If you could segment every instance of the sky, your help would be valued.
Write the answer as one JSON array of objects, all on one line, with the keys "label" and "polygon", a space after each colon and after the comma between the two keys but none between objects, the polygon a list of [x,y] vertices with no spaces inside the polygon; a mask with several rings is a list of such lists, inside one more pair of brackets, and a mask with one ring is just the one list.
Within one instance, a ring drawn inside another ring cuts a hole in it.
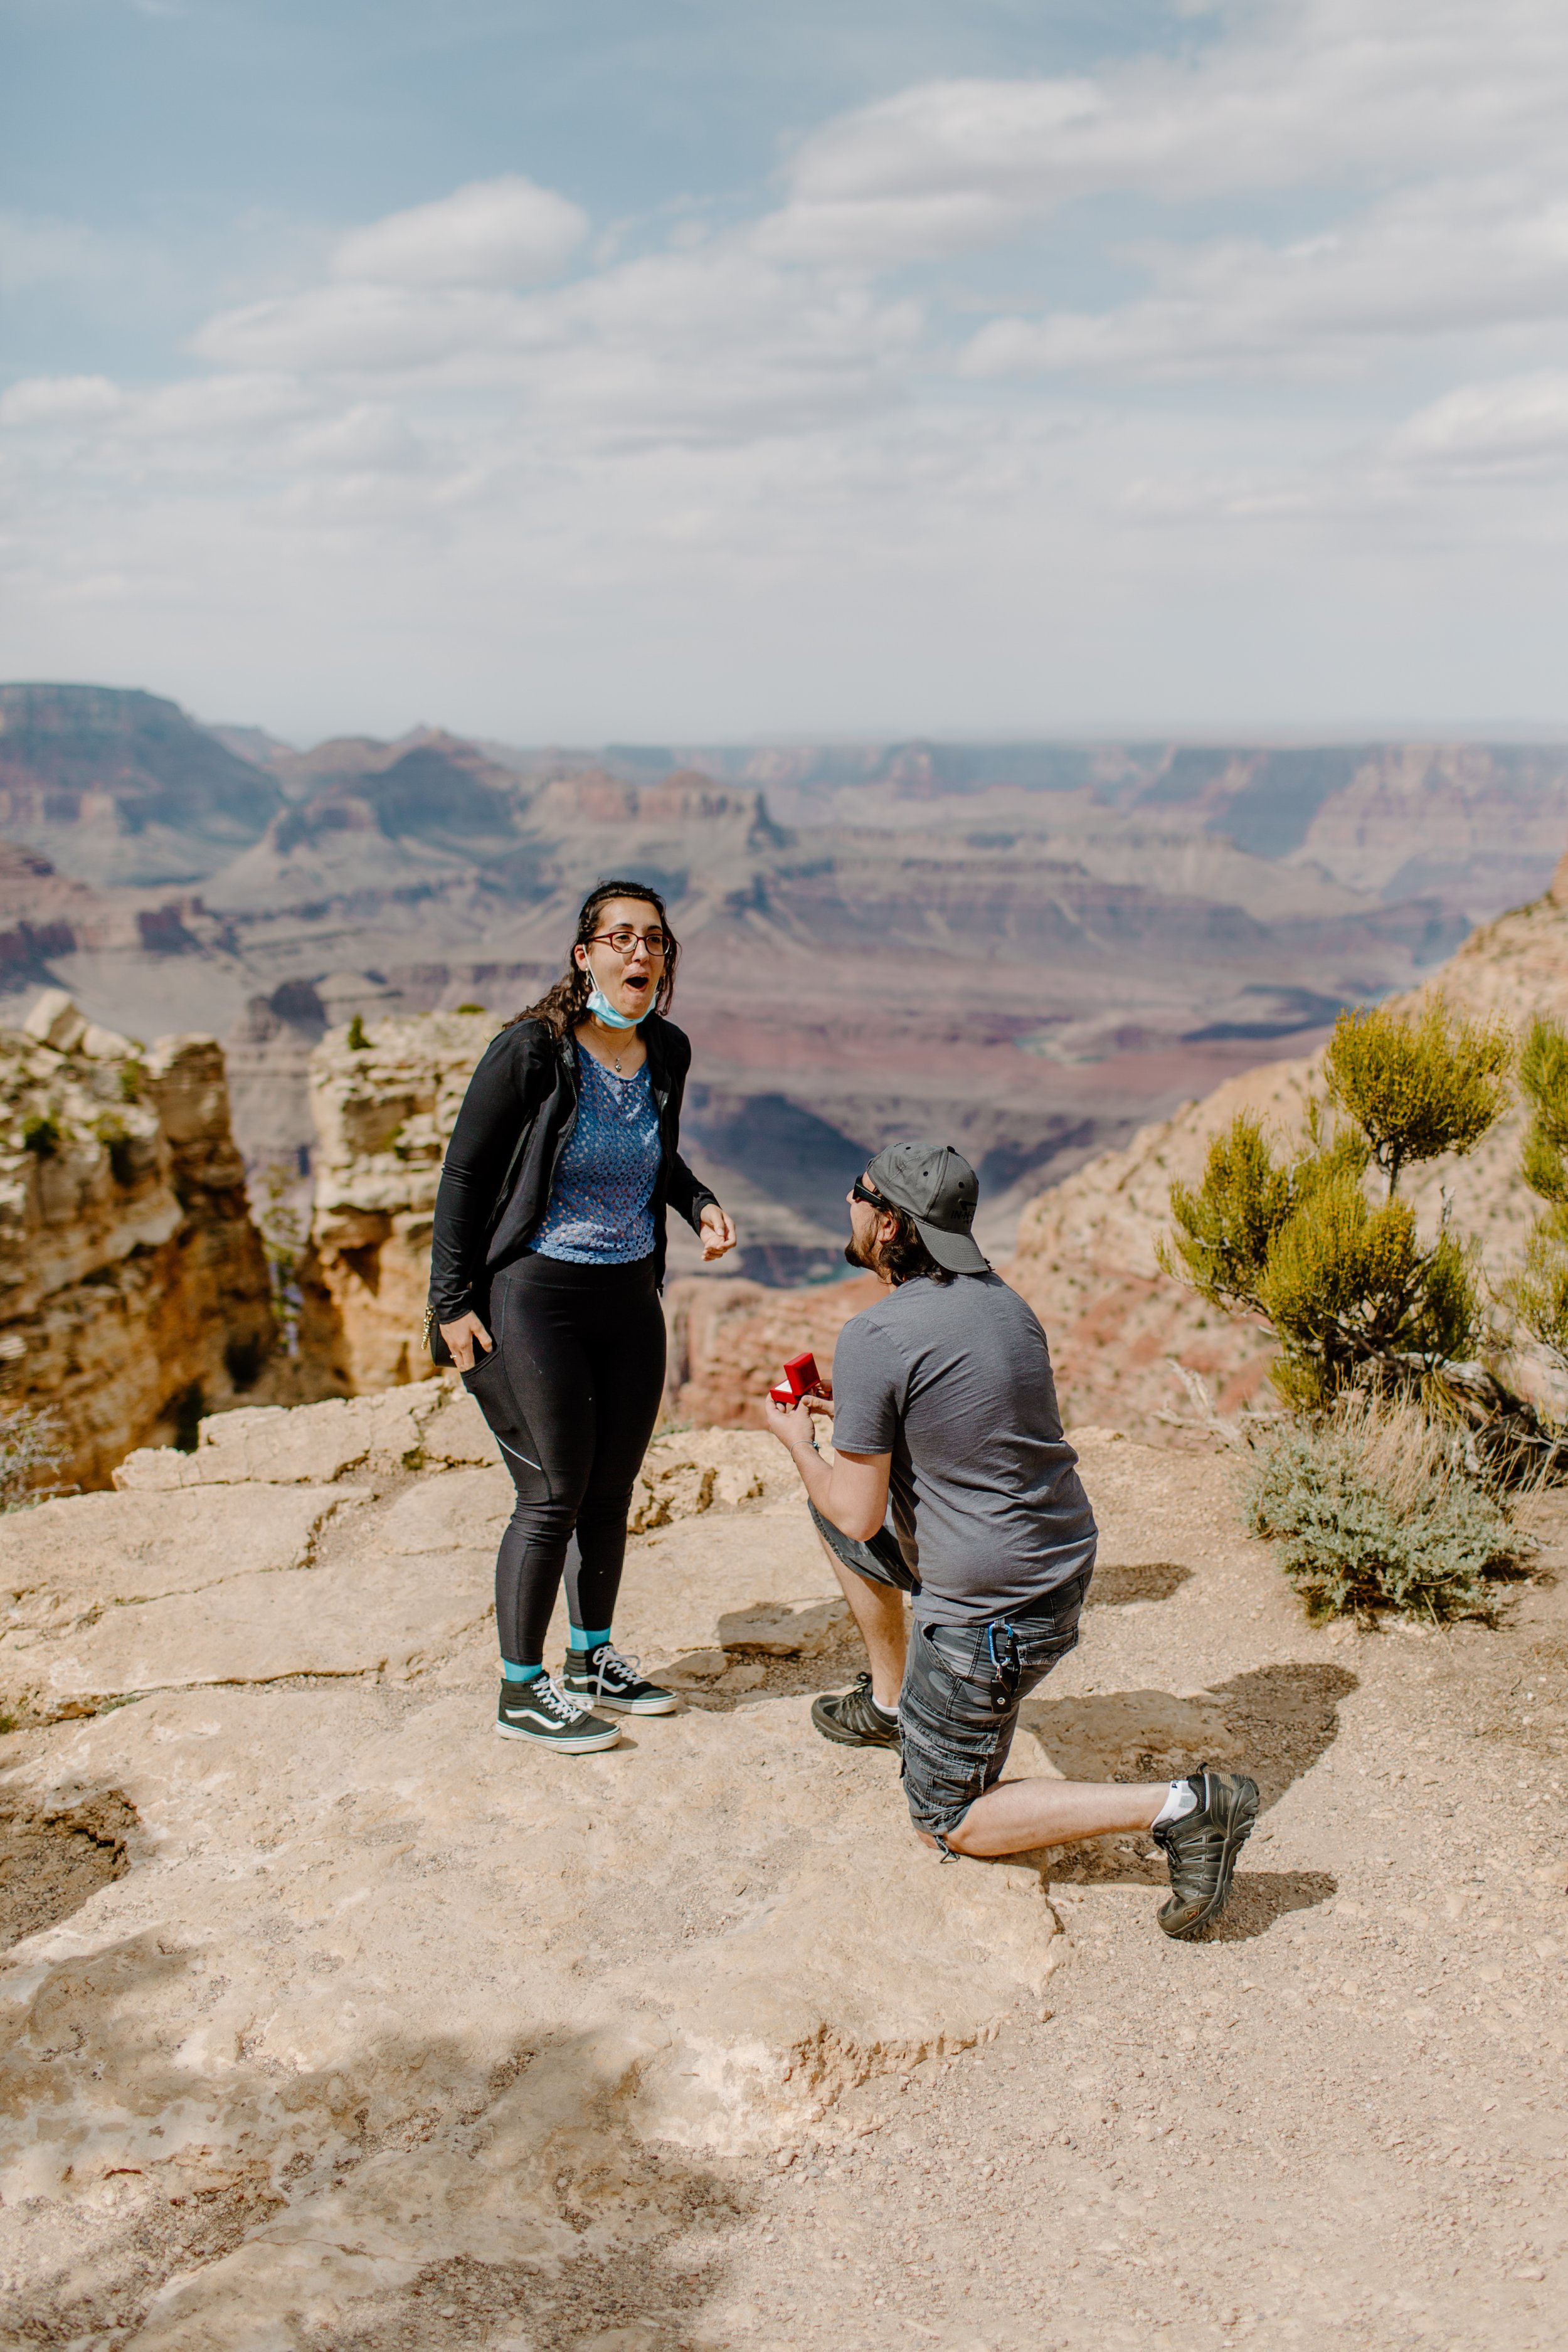
[{"label": "sky", "polygon": [[848,737],[1526,731],[1568,728],[1568,9],[1552,0],[0,0],[0,676],[137,685],[295,740],[431,723],[527,744]]}]

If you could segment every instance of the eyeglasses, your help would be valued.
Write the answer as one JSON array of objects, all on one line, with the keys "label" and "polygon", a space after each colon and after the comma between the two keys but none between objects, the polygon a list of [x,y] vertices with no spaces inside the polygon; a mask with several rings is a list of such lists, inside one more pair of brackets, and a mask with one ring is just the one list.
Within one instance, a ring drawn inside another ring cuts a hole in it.
[{"label": "eyeglasses", "polygon": [[888,1204],[883,1196],[867,1188],[863,1179],[856,1179],[851,1188],[849,1198],[860,1201],[879,1209],[886,1209]]},{"label": "eyeglasses", "polygon": [[607,943],[619,955],[626,958],[630,956],[640,939],[650,960],[662,960],[672,943],[668,933],[657,927],[640,934],[629,927],[619,927],[607,933],[591,935],[591,943]]}]

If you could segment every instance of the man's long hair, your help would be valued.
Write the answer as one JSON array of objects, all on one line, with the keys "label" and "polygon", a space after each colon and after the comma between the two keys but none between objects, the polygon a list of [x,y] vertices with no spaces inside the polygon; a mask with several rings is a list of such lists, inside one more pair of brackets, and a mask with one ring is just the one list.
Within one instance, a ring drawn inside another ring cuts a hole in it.
[{"label": "man's long hair", "polygon": [[860,1258],[851,1244],[845,1252],[851,1262],[886,1277],[895,1287],[912,1279],[926,1277],[942,1286],[956,1279],[952,1272],[938,1264],[928,1250],[911,1214],[889,1202],[883,1202],[882,1212],[897,1220],[897,1229],[889,1239],[872,1242],[869,1260]]},{"label": "man's long hair", "polygon": [[618,898],[647,904],[655,908],[668,940],[663,970],[657,984],[653,1009],[662,1014],[672,1002],[679,950],[661,895],[645,883],[611,878],[598,882],[581,908],[564,975],[535,1003],[517,1013],[507,1026],[530,1019],[543,1022],[559,1042],[571,1033],[585,1013],[592,983],[591,976],[575,963],[574,947],[587,945],[594,939],[604,907]]}]

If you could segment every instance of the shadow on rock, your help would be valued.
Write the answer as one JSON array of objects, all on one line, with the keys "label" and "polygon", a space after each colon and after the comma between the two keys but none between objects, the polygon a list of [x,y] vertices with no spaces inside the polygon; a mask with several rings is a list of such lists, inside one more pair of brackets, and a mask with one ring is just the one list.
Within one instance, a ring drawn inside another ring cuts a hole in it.
[{"label": "shadow on rock", "polygon": [[1290,1785],[1319,1761],[1337,1736],[1339,1706],[1359,1685],[1359,1678],[1344,1667],[1332,1664],[1289,1663],[1263,1666],[1213,1687],[1243,1768],[1258,1781],[1264,1811],[1277,1803]]},{"label": "shadow on rock", "polygon": [[1126,1606],[1136,1603],[1163,1601],[1172,1598],[1194,1575],[1193,1570],[1174,1562],[1159,1561],[1138,1564],[1097,1565],[1090,1583],[1087,1606]]},{"label": "shadow on rock", "polygon": [[1237,1872],[1226,1909],[1218,1922],[1194,1940],[1220,1943],[1248,1940],[1263,1935],[1278,1919],[1292,1912],[1311,1908],[1336,1895],[1338,1883],[1331,1874],[1316,1872]]},{"label": "shadow on rock", "polygon": [[[679,2215],[662,2244],[640,2235],[547,2265],[479,2260],[467,2254],[423,2268],[409,2284],[360,2305],[336,2321],[331,2339],[335,2352],[455,2352],[479,2342],[527,2347],[527,2352],[689,2352],[694,2343],[724,2343],[725,2235],[748,2210],[742,2196],[718,2178],[665,2164],[648,2190],[666,2216]],[[717,2298],[721,2308],[710,2315],[711,2333],[700,2322]]]},{"label": "shadow on rock", "polygon": [[[1245,1770],[1258,1782],[1263,1811],[1277,1804],[1292,1783],[1319,1761],[1337,1735],[1339,1704],[1358,1686],[1358,1676],[1338,1664],[1301,1662],[1267,1665],[1182,1698],[1162,1691],[1095,1694],[1026,1705],[1020,1717],[1057,1769],[1068,1778],[1138,1782],[1177,1777],[1207,1763]],[[1054,1848],[1040,1857],[1053,1883],[1168,1884],[1164,1857],[1147,1835],[1120,1835]],[[1281,1913],[1325,1899],[1333,1884],[1319,1874],[1263,1874],[1261,1880],[1238,1880],[1231,1908],[1238,1917],[1244,1883],[1312,1887],[1300,1901],[1283,1901],[1243,1933],[1258,1934]]]},{"label": "shadow on rock", "polygon": [[58,1925],[76,1913],[101,1886],[121,1876],[129,1866],[127,1838],[139,1825],[134,1809],[120,1790],[109,1790],[90,1796],[76,1806],[41,1811],[7,1802],[0,1806],[0,1950]]}]

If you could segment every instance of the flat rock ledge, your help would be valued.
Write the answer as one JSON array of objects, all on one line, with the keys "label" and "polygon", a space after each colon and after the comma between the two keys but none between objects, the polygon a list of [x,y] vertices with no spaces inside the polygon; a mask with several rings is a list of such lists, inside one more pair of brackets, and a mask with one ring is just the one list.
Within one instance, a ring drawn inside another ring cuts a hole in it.
[{"label": "flat rock ledge", "polygon": [[891,1756],[834,1748],[812,1732],[801,1665],[842,1642],[843,1609],[780,1448],[754,1433],[676,1432],[656,1441],[639,1486],[621,1638],[692,1695],[680,1715],[633,1722],[616,1750],[571,1759],[495,1739],[491,1561],[511,1489],[461,1387],[438,1381],[351,1402],[231,1413],[205,1423],[194,1454],[133,1454],[111,1492],[48,1502],[0,1521],[0,1696],[17,1727],[0,1741],[0,1803],[68,1847],[112,1821],[115,1874],[77,1872],[54,1923],[15,1942],[0,1971],[0,2337],[197,2351],[355,2342],[361,2315],[442,2263],[514,2264],[522,2282],[658,2237],[728,2167],[802,2146],[847,2089],[986,2037],[1047,1983],[1058,1925],[1036,1866],[942,1867],[910,1837]]}]

